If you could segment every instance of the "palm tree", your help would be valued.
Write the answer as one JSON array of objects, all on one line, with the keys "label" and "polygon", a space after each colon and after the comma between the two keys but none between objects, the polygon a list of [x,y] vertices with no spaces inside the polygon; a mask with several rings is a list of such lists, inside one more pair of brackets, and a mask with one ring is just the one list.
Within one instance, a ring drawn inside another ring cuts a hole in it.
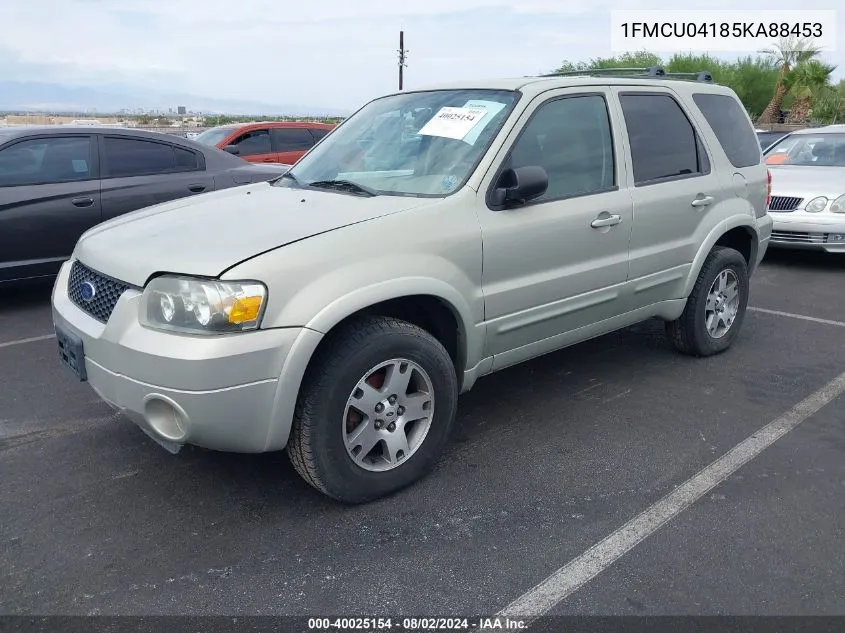
[{"label": "palm tree", "polygon": [[812,59],[807,62],[798,64],[793,71],[792,91],[795,97],[786,123],[795,124],[804,124],[808,121],[815,96],[831,88],[830,76],[836,70],[836,66],[826,64],[818,60]]},{"label": "palm tree", "polygon": [[813,45],[809,39],[797,39],[791,38],[782,38],[772,48],[758,51],[762,54],[774,60],[780,68],[774,95],[758,120],[758,123],[767,124],[777,123],[783,102],[790,90],[794,80],[793,69],[797,66],[808,62],[820,54],[821,49]]}]

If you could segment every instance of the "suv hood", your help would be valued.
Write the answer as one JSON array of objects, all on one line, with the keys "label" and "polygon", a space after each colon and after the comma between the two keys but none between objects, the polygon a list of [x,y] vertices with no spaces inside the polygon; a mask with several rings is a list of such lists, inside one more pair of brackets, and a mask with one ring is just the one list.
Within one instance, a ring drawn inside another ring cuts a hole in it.
[{"label": "suv hood", "polygon": [[430,199],[391,196],[363,197],[332,192],[271,186],[267,183],[257,183],[168,202],[126,214],[100,224],[86,232],[77,243],[73,256],[89,267],[114,278],[141,288],[153,273],[164,272],[203,276],[217,276],[229,267],[267,251],[325,232],[432,203]]}]

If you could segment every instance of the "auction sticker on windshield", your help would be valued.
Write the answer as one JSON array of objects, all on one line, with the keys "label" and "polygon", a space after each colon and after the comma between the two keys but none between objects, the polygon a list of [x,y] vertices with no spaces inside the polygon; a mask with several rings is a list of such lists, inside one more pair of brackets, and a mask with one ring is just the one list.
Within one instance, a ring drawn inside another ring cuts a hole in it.
[{"label": "auction sticker on windshield", "polygon": [[435,136],[462,140],[481,120],[488,113],[488,109],[478,108],[454,107],[443,107],[417,133],[421,135]]}]

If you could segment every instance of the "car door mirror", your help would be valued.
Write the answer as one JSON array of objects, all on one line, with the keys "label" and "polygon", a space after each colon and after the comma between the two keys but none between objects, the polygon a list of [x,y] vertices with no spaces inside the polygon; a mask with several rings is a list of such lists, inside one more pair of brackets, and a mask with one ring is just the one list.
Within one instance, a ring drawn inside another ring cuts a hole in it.
[{"label": "car door mirror", "polygon": [[228,145],[223,148],[223,150],[227,152],[234,155],[238,155],[240,152],[239,147],[236,145]]},{"label": "car door mirror", "polygon": [[547,173],[542,166],[523,166],[505,170],[500,175],[496,187],[492,192],[490,203],[494,207],[503,208],[513,205],[520,205],[543,195],[547,190],[549,182]]}]

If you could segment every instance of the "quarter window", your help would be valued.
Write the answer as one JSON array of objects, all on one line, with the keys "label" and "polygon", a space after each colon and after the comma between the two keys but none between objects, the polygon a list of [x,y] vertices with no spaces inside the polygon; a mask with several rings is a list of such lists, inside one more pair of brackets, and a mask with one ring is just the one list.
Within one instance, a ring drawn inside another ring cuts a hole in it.
[{"label": "quarter window", "polygon": [[31,185],[59,183],[85,180],[92,177],[91,153],[91,137],[54,137],[25,140],[14,144],[0,151],[0,186]]},{"label": "quarter window", "polygon": [[551,200],[594,193],[612,188],[615,184],[615,165],[611,129],[606,102],[601,95],[585,95],[554,99],[540,106],[526,126],[513,148],[509,158],[509,167],[540,166],[547,172],[549,180],[548,190],[537,201]]},{"label": "quarter window", "polygon": [[104,137],[104,161],[106,176],[111,177],[127,177],[187,171],[198,169],[197,157],[195,153],[168,144],[145,140],[115,137]]},{"label": "quarter window", "polygon": [[750,123],[745,111],[736,99],[726,95],[698,93],[693,95],[693,99],[709,124],[733,166],[737,168],[742,168],[760,164],[762,157],[760,143]]},{"label": "quarter window", "polygon": [[709,164],[694,128],[676,100],[666,94],[645,94],[629,93],[621,96],[620,100],[627,128],[631,151],[635,183],[639,185],[664,179],[705,173],[709,171]]}]

